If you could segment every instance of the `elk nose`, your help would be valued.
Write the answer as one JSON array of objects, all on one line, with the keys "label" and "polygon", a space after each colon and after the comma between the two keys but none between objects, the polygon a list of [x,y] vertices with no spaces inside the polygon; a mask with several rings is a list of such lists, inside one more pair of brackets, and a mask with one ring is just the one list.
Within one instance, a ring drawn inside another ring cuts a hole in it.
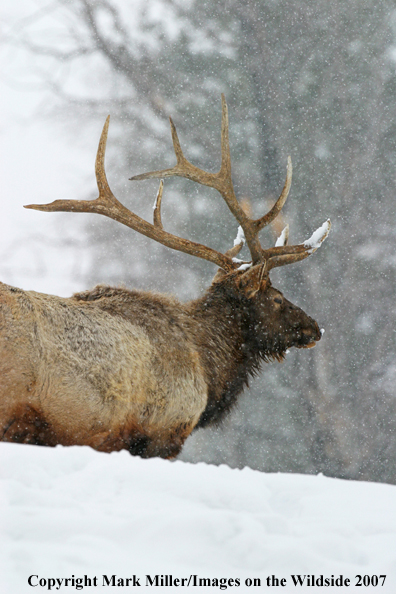
[{"label": "elk nose", "polygon": [[315,334],[313,337],[313,338],[315,341],[319,341],[321,338],[322,334],[318,325],[316,321],[314,320],[312,320],[314,326],[314,330]]},{"label": "elk nose", "polygon": [[312,325],[308,328],[302,330],[302,334],[306,336],[312,340],[316,342],[320,340],[321,338],[321,333],[318,325],[315,320],[311,319],[312,323]]}]

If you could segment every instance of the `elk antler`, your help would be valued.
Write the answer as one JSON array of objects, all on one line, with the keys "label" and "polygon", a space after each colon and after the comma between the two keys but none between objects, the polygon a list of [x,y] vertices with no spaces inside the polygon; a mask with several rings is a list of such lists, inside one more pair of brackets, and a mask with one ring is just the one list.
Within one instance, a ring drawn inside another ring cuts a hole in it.
[{"label": "elk antler", "polygon": [[[292,174],[291,158],[288,158],[286,181],[281,195],[268,213],[256,220],[249,217],[237,200],[232,183],[228,127],[228,110],[224,95],[222,95],[221,154],[221,166],[218,173],[209,173],[191,164],[183,154],[175,127],[170,117],[173,144],[177,162],[173,168],[141,174],[129,179],[134,180],[180,176],[216,189],[221,194],[234,216],[239,222],[252,257],[252,265],[267,262],[266,270],[304,259],[316,250],[327,236],[330,229],[329,220],[303,244],[292,246],[277,243],[275,247],[265,250],[261,247],[258,237],[260,230],[274,220],[281,210],[287,198],[290,189]],[[154,220],[152,225],[128,209],[117,200],[110,188],[105,173],[104,162],[110,115],[104,125],[98,148],[95,165],[95,171],[99,194],[95,200],[57,200],[49,204],[31,204],[24,207],[49,212],[77,212],[96,213],[109,217],[170,248],[210,261],[225,271],[230,272],[238,268],[241,262],[233,260],[244,244],[240,241],[224,254],[206,246],[174,235],[164,230],[161,219],[161,204],[163,189],[162,179],[154,207]]]},{"label": "elk antler", "polygon": [[[243,230],[252,259],[252,265],[267,261],[267,270],[275,267],[302,260],[315,251],[327,236],[330,229],[330,221],[325,223],[327,231],[322,233],[320,242],[313,247],[303,244],[295,246],[277,246],[266,251],[261,247],[258,237],[259,231],[272,222],[283,208],[289,193],[292,179],[292,167],[291,158],[288,156],[286,179],[284,187],[277,201],[268,213],[256,220],[249,217],[237,200],[233,186],[231,174],[231,162],[229,144],[228,121],[228,110],[224,94],[222,94],[221,155],[221,166],[218,173],[209,173],[191,164],[183,154],[175,126],[170,117],[170,121],[173,144],[177,162],[174,167],[137,175],[129,179],[134,181],[152,178],[161,178],[175,176],[179,176],[216,189],[221,195]],[[226,255],[236,255],[235,248],[226,251]]]},{"label": "elk antler", "polygon": [[57,200],[49,204],[33,204],[24,206],[26,208],[49,212],[74,212],[97,213],[111,218],[168,247],[209,261],[228,272],[234,270],[237,266],[232,260],[232,258],[213,249],[195,242],[181,238],[163,230],[160,212],[163,187],[163,183],[161,180],[154,210],[154,224],[151,224],[129,210],[119,202],[110,189],[105,172],[104,163],[107,138],[110,116],[108,116],[104,125],[99,143],[95,165],[95,171],[99,195],[96,200]]}]

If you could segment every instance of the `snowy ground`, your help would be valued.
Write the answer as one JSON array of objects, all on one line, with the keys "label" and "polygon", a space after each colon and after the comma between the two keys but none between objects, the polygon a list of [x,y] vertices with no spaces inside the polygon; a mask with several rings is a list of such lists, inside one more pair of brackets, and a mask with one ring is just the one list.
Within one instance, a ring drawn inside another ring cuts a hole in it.
[{"label": "snowy ground", "polygon": [[[220,467],[134,458],[125,452],[109,454],[98,453],[87,447],[48,448],[0,443],[0,564],[0,594],[19,594],[57,591],[65,593],[77,591],[76,584],[63,582],[58,591],[49,580],[72,578],[97,578],[97,586],[83,587],[84,591],[128,592],[133,584],[126,586],[126,578],[136,577],[142,589],[147,587],[145,576],[172,575],[172,579],[190,578],[190,586],[152,587],[161,592],[234,590],[241,592],[268,590],[288,592],[346,591],[396,593],[396,486],[381,484],[350,482],[318,476],[265,474],[247,469],[233,470],[225,466]],[[343,587],[294,586],[291,575],[308,575],[349,578],[352,585]],[[367,576],[386,576],[384,585],[356,587],[356,575]],[[218,585],[208,587],[192,585],[202,578],[218,579]],[[267,576],[286,579],[286,586],[267,586]],[[115,587],[103,585],[103,575],[116,576]],[[261,588],[244,584],[248,578],[261,581]],[[124,587],[117,585],[118,578],[124,580]]]}]

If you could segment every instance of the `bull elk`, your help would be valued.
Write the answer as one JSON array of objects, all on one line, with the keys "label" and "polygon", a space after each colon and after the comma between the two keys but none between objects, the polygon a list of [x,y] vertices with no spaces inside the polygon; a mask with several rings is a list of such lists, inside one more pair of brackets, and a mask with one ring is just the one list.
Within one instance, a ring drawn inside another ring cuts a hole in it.
[{"label": "bull elk", "polygon": [[[126,449],[132,454],[144,457],[159,456],[169,458],[176,456],[192,429],[217,423],[228,413],[251,376],[255,374],[263,361],[283,359],[287,348],[314,346],[321,336],[317,323],[272,286],[269,277],[270,269],[303,260],[317,249],[329,233],[330,221],[325,222],[305,243],[289,246],[287,228],[272,248],[262,249],[258,233],[275,218],[283,207],[290,189],[292,168],[288,158],[286,182],[280,196],[270,211],[259,219],[252,219],[239,204],[233,188],[229,147],[227,104],[222,95],[221,167],[218,173],[208,173],[191,164],[183,154],[174,124],[170,119],[173,144],[177,162],[173,168],[136,175],[131,180],[161,178],[152,225],[123,206],[113,194],[106,179],[104,161],[109,122],[107,117],[99,143],[95,167],[99,196],[91,201],[58,200],[50,204],[25,206],[36,210],[98,213],[111,218],[166,246],[209,261],[219,268],[206,294],[186,304],[166,295],[102,286],[65,298],[27,291],[0,284],[0,432],[1,440],[41,445],[87,445],[105,452]],[[162,177],[179,176],[216,189],[220,193],[240,226],[234,246],[223,254],[206,246],[176,236],[164,230],[161,220]],[[252,260],[247,263],[236,258],[246,241]]]}]

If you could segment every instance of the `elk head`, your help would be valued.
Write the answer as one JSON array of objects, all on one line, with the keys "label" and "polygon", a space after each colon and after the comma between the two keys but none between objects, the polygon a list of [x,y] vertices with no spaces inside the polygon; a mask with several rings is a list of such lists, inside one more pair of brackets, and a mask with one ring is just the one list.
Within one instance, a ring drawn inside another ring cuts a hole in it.
[{"label": "elk head", "polygon": [[271,358],[281,359],[289,348],[293,347],[302,348],[311,348],[321,339],[321,333],[317,323],[301,309],[286,299],[280,291],[273,287],[266,271],[267,264],[265,263],[251,268],[241,276],[234,281],[238,292],[245,303],[244,307],[249,311],[250,327],[248,331],[251,336],[255,336],[257,350],[261,352],[266,359]]}]

